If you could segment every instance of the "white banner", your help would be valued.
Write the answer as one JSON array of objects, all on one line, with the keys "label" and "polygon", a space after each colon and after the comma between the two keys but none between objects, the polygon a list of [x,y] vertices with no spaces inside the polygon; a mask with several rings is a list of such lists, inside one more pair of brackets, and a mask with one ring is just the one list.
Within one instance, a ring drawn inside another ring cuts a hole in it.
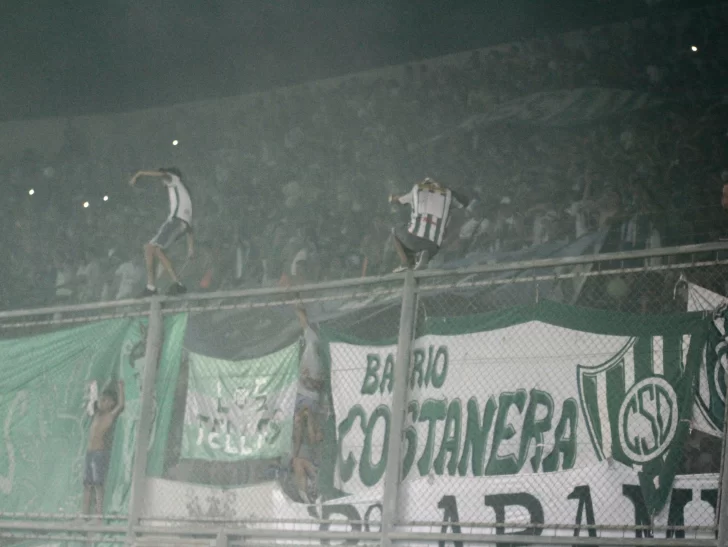
[{"label": "white banner", "polygon": [[[573,536],[578,525],[581,537],[623,537],[625,532],[598,528],[609,526],[650,526],[649,514],[640,493],[637,474],[623,465],[602,463],[592,468],[546,474],[451,479],[444,488],[436,487],[431,480],[424,478],[408,482],[400,497],[401,522],[439,522],[439,526],[402,525],[397,531],[421,531],[472,534],[524,533],[547,536],[561,535]],[[150,478],[143,513],[148,519],[223,519],[233,521],[249,521],[252,527],[307,531],[380,531],[382,488],[373,488],[369,495],[349,496],[315,505],[295,503],[273,482],[245,488],[226,489]],[[664,529],[669,526],[704,527],[684,532],[686,538],[711,538],[717,498],[718,474],[677,476],[665,508],[655,516],[652,533],[655,538],[673,537],[674,533]],[[332,525],[303,522],[312,519],[333,520],[340,524]],[[562,529],[544,529],[538,525],[543,523],[564,525]],[[507,522],[511,527],[500,528],[493,525],[496,521]],[[271,518],[282,522],[274,524],[268,522]],[[307,542],[302,539],[297,544],[319,542]],[[648,533],[633,531],[632,535]]]},{"label": "white banner", "polygon": [[[408,396],[403,445],[403,477],[408,503],[403,509],[415,516],[428,496],[416,492],[409,498],[409,488],[426,481],[437,493],[469,486],[480,510],[483,493],[478,493],[475,478],[528,476],[535,486],[557,479],[559,473],[571,471],[582,475],[581,485],[600,490],[611,486],[587,475],[605,462],[618,462],[640,474],[642,494],[651,513],[661,510],[669,494],[669,488],[682,460],[682,447],[687,435],[693,395],[693,381],[699,370],[701,350],[691,347],[692,334],[704,326],[700,319],[675,325],[668,318],[635,321],[634,326],[624,325],[622,314],[575,312],[573,308],[556,306],[555,310],[573,316],[567,327],[536,320],[519,321],[518,315],[488,316],[484,325],[464,323],[456,331],[464,334],[425,335],[415,341],[408,379]],[[386,466],[391,423],[391,402],[396,346],[359,345],[331,340],[331,386],[336,420],[337,452],[332,484],[348,495],[371,498],[381,487]]]}]

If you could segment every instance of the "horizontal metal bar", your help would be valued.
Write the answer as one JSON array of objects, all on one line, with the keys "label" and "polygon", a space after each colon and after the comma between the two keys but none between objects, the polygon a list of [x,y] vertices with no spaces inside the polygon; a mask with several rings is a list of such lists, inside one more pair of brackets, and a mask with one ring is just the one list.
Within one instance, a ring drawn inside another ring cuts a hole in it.
[{"label": "horizontal metal bar", "polygon": [[73,305],[55,306],[17,310],[0,311],[0,319],[20,317],[30,315],[46,315],[58,313],[73,313],[78,312],[103,310],[109,308],[139,306],[148,306],[148,302],[151,298],[147,299],[132,299],[113,301],[107,301]]},{"label": "horizontal metal bar", "polygon": [[112,533],[126,533],[129,528],[125,525],[109,525],[101,523],[94,523],[93,521],[81,522],[54,522],[32,521],[6,521],[0,520],[0,530],[20,530],[43,531],[50,531],[87,532]]},{"label": "horizontal metal bar", "polygon": [[[30,315],[41,315],[99,310],[114,307],[122,307],[140,305],[148,306],[154,298],[160,299],[163,303],[200,302],[218,299],[248,298],[269,296],[298,294],[312,292],[362,287],[385,283],[404,282],[405,274],[399,273],[373,277],[365,277],[286,287],[274,287],[195,294],[191,293],[179,296],[157,296],[144,299],[112,301],[83,304],[4,311],[0,311],[0,319],[14,318]],[[610,253],[572,257],[549,258],[545,259],[476,266],[451,270],[427,270],[415,272],[415,278],[420,279],[459,276],[483,273],[512,271],[563,266],[572,266],[581,264],[649,258],[724,251],[728,251],[728,241],[703,244],[660,248],[637,251]]]},{"label": "horizontal metal bar", "polygon": [[566,257],[539,259],[519,262],[472,266],[466,268],[449,270],[424,270],[415,272],[415,277],[420,280],[437,277],[460,276],[472,274],[488,273],[568,266],[614,261],[621,261],[693,254],[724,251],[728,251],[728,242],[711,243],[672,247],[665,247],[645,250],[586,255],[575,257]]},{"label": "horizontal metal bar", "polygon": [[[677,539],[620,537],[616,538],[604,537],[593,538],[589,537],[575,537],[571,535],[555,536],[522,535],[506,534],[502,535],[490,534],[407,532],[394,531],[388,535],[393,542],[402,542],[409,541],[418,542],[461,541],[471,543],[488,543],[505,544],[518,543],[552,545],[568,545],[621,546],[626,545],[652,547],[673,547],[677,545],[684,547],[716,547],[716,539],[695,539],[683,538]],[[381,533],[354,531],[341,532],[329,531],[311,531],[248,529],[234,529],[222,528],[221,533],[228,537],[262,538],[275,539],[296,539],[363,540],[381,538]]]},{"label": "horizontal metal bar", "polygon": [[[617,538],[603,537],[593,538],[589,537],[522,535],[507,534],[503,535],[483,534],[394,531],[389,536],[393,542],[417,541],[422,542],[449,541],[462,541],[470,543],[492,543],[496,544],[513,543],[549,545],[589,545],[611,547],[624,545],[654,547],[671,547],[677,545],[684,547],[714,547],[717,542],[713,539],[692,539],[688,538],[674,539],[621,537]],[[295,530],[265,529],[242,527],[196,526],[158,526],[140,525],[134,527],[134,533],[154,537],[206,536],[212,538],[219,534],[236,537],[290,540],[312,539],[335,540],[378,540],[382,535],[378,532],[347,531]],[[84,523],[55,523],[31,521],[23,522],[0,522],[0,537],[26,537],[35,536],[49,538],[42,532],[54,532],[110,534],[122,534],[126,532],[125,526]],[[466,526],[468,524],[448,522],[441,524]],[[352,524],[332,520],[332,524]],[[10,530],[27,530],[27,532],[14,532]],[[68,540],[71,538],[59,536],[59,539]],[[515,527],[531,526],[522,524]],[[568,528],[577,528],[573,524]]]},{"label": "horizontal metal bar", "polygon": [[[236,303],[221,303],[217,305],[187,306],[183,306],[163,309],[163,314],[167,315],[175,313],[190,312],[220,311],[226,310],[249,309],[290,306],[292,305],[341,300],[347,297],[352,298],[357,297],[356,293],[346,295],[338,294],[326,296],[322,296],[303,298],[294,298],[286,300],[275,301],[249,302],[245,301]],[[369,291],[357,296],[366,297],[382,295],[395,295],[401,291],[401,287],[396,286],[388,289],[377,289]]]},{"label": "horizontal metal bar", "polygon": [[593,538],[589,537],[557,536],[516,535],[510,534],[497,535],[467,534],[393,532],[389,536],[393,542],[403,542],[407,541],[424,542],[446,541],[451,542],[460,541],[469,543],[522,544],[555,545],[574,545],[610,547],[633,546],[658,547],[674,547],[678,545],[682,547],[714,547],[718,544],[716,539],[692,539],[630,538],[626,537],[614,538],[605,537]]},{"label": "horizontal metal bar", "polygon": [[[480,521],[476,522],[462,521],[458,522],[448,521],[408,521],[396,523],[400,527],[437,527],[457,525],[464,527],[494,528],[499,527],[511,528],[526,527],[548,530],[575,529],[587,529],[621,531],[651,530],[660,531],[696,531],[715,532],[715,526],[711,525],[642,525],[551,523],[495,522]],[[195,518],[177,517],[154,518],[150,517],[143,519],[142,524],[153,527],[157,523],[206,523],[245,527],[251,525],[339,525],[343,522],[339,520],[307,519],[255,519],[235,520],[222,517],[199,517]],[[347,525],[361,525],[378,526],[382,522],[370,520],[346,520]]]},{"label": "horizontal metal bar", "polygon": [[48,319],[35,321],[31,320],[27,321],[7,323],[0,323],[0,329],[22,328],[46,326],[81,324],[86,323],[111,319],[117,319],[133,317],[140,317],[148,315],[148,310],[123,314],[111,314],[89,315],[79,316],[67,318],[53,319]]},{"label": "horizontal metal bar", "polygon": [[[382,537],[380,532],[342,531],[315,531],[293,530],[280,530],[245,528],[223,528],[220,532],[226,536],[277,539],[288,539],[299,540],[303,538],[308,539],[351,540],[373,540],[378,541]],[[347,521],[339,521],[338,525],[346,525]]]},{"label": "horizontal metal bar", "polygon": [[[396,523],[398,527],[433,527],[452,526],[490,528],[500,527],[511,528],[533,528],[547,530],[565,530],[586,529],[620,531],[654,530],[661,531],[674,531],[678,530],[687,531],[698,531],[715,532],[717,528],[713,525],[647,525],[593,524],[584,523],[580,524],[572,523],[553,523],[495,522],[442,521],[438,522],[430,521],[409,521]],[[334,523],[342,521],[330,521]],[[370,526],[373,521],[369,521]]]},{"label": "horizontal metal bar", "polygon": [[644,273],[657,272],[724,265],[728,265],[728,260],[715,262],[702,262],[686,264],[677,264],[656,266],[624,268],[607,270],[600,270],[585,272],[577,272],[555,273],[539,275],[472,281],[454,281],[448,284],[422,285],[417,288],[420,293],[457,288],[472,288],[498,285],[502,285],[566,279],[577,278],[612,276],[631,273]]},{"label": "horizontal metal bar", "polygon": [[[70,520],[96,518],[84,513],[58,513],[36,512],[4,512],[0,511],[0,519],[9,518],[19,519],[24,521],[30,519],[38,518],[45,519],[52,519],[66,521]],[[126,520],[128,516],[121,514],[115,514],[111,515],[104,515],[100,516],[105,520]]]},{"label": "horizontal metal bar", "polygon": [[44,542],[62,542],[67,544],[69,542],[85,544],[93,544],[102,543],[106,545],[111,544],[126,545],[126,540],[123,536],[116,539],[111,539],[107,537],[100,536],[100,534],[93,533],[89,535],[85,534],[81,535],[57,535],[38,533],[4,533],[0,532],[0,538],[6,539],[23,540],[41,540]]}]

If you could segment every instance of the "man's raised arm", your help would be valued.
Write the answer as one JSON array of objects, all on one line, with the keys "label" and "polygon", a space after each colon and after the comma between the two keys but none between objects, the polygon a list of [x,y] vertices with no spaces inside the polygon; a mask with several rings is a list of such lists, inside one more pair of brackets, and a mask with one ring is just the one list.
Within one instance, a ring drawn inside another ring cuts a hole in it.
[{"label": "man's raised arm", "polygon": [[143,176],[154,177],[163,177],[166,175],[164,172],[157,170],[141,170],[136,172],[130,180],[129,183],[132,186],[134,186],[138,178]]},{"label": "man's raised arm", "polygon": [[307,314],[302,304],[298,304],[295,308],[299,323],[302,329],[305,330],[309,327],[309,324]]}]

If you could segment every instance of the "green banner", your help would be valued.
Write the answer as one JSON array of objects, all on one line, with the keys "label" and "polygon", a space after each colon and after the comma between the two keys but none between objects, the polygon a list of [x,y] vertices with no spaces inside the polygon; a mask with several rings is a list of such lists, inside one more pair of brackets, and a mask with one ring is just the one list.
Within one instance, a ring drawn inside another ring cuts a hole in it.
[{"label": "green banner", "polygon": [[[164,468],[168,437],[172,419],[187,319],[186,314],[164,317],[164,327],[163,344],[156,376],[153,410],[154,415],[146,473],[150,476],[162,476]],[[142,382],[144,373],[147,326],[147,320],[136,320],[132,324],[121,349],[120,374],[125,383],[127,396],[126,408],[117,427],[117,438],[122,434],[125,443],[133,444],[140,413]],[[131,479],[132,451],[125,453],[118,467],[110,467],[109,474],[116,473],[122,474],[127,485]]]},{"label": "green banner", "polygon": [[[127,514],[136,427],[139,417],[141,381],[143,371],[146,329],[145,321],[137,319],[118,319],[52,333],[0,342],[0,419],[3,426],[3,441],[0,450],[0,510],[11,512],[78,513],[82,510],[83,483],[88,437],[95,402],[107,386],[115,387],[119,378],[125,382],[126,406],[116,421],[110,443],[110,461],[105,483],[104,512],[108,515]],[[186,316],[174,316],[165,320],[165,341],[158,373],[155,437],[151,447],[150,470],[161,469],[170,418]]]},{"label": "green banner", "polygon": [[277,352],[257,359],[230,361],[189,353],[189,376],[181,454],[183,458],[217,461],[231,461],[275,458],[289,453],[292,430],[292,419],[298,380],[298,345],[294,344]]}]

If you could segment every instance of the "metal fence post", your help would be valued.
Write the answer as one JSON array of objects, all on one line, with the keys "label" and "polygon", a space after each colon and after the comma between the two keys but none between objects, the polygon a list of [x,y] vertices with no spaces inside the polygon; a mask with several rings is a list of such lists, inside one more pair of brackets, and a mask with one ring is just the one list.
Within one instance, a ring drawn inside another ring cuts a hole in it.
[{"label": "metal fence post", "polygon": [[387,452],[387,463],[384,480],[382,519],[381,526],[382,539],[381,546],[388,547],[392,545],[389,535],[397,520],[399,487],[400,483],[402,434],[404,427],[408,388],[407,383],[416,315],[416,285],[413,271],[407,271],[403,289],[395,369],[389,442]]},{"label": "metal fence post", "polygon": [[721,459],[719,490],[717,516],[717,521],[718,532],[717,543],[718,547],[726,547],[728,544],[728,504],[725,496],[728,491],[728,460],[727,456],[728,442],[728,435],[726,434],[728,430],[728,388],[727,390],[725,402],[723,436]]},{"label": "metal fence post", "polygon": [[154,397],[157,369],[163,341],[163,318],[161,312],[161,305],[159,299],[154,298],[150,307],[147,334],[145,360],[139,416],[135,438],[134,460],[132,472],[128,522],[129,526],[127,540],[130,545],[134,543],[134,533],[133,529],[140,519],[145,490],[146,471],[149,443],[152,426]]},{"label": "metal fence post", "polygon": [[218,534],[215,541],[215,547],[228,547],[229,543],[228,536],[224,529],[218,533]]}]

